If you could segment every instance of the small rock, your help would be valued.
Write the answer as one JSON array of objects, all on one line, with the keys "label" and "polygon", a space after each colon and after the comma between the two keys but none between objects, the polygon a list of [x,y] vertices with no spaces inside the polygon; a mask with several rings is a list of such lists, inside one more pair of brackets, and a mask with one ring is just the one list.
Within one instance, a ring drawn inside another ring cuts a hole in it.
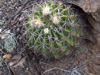
[{"label": "small rock", "polygon": [[3,56],[3,59],[7,60],[6,61],[11,59],[12,57],[12,55],[11,54],[7,54]]},{"label": "small rock", "polygon": [[4,74],[2,73],[4,72],[0,71],[0,75]]},{"label": "small rock", "polygon": [[23,21],[24,17],[20,17],[19,20],[20,22]]},{"label": "small rock", "polygon": [[3,24],[3,22],[0,22],[1,27]]},{"label": "small rock", "polygon": [[5,39],[10,35],[8,34],[1,34],[0,37],[1,39]]},{"label": "small rock", "polygon": [[10,30],[6,30],[8,31],[5,31],[5,33],[11,33]]}]

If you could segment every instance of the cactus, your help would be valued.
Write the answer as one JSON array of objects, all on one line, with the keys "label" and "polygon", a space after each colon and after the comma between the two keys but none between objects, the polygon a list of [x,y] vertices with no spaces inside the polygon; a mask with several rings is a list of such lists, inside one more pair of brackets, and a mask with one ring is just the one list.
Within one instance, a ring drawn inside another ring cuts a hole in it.
[{"label": "cactus", "polygon": [[27,45],[30,47],[34,47],[34,52],[39,54],[43,53],[42,54],[47,58],[54,56],[56,58],[60,58],[63,53],[67,55],[73,51],[72,47],[77,47],[79,44],[79,40],[78,40],[81,35],[82,35],[82,31],[80,26],[79,23],[77,14],[74,12],[70,5],[63,6],[63,3],[59,1],[58,2],[48,1],[49,2],[45,2],[43,5],[39,5],[38,8],[39,9],[34,10],[36,9],[32,10],[35,12],[31,14],[33,15],[29,15],[29,20],[26,24],[26,28],[27,32],[26,31],[25,35],[28,39],[29,44]]}]

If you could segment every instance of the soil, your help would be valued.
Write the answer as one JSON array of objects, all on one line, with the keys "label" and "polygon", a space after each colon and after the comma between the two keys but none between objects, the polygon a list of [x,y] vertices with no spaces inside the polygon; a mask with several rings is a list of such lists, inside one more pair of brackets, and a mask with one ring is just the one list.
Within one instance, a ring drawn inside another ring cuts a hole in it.
[{"label": "soil", "polygon": [[[89,36],[82,39],[84,40],[81,40],[83,48],[82,51],[79,52],[78,55],[74,53],[71,54],[67,56],[64,56],[59,59],[53,59],[55,58],[47,59],[43,58],[45,57],[35,55],[32,50],[28,50],[26,46],[27,41],[23,34],[25,31],[24,25],[27,21],[27,15],[31,13],[31,9],[33,5],[36,1],[30,0],[4,0],[0,1],[0,22],[4,22],[3,25],[0,26],[3,30],[8,29],[10,29],[12,33],[16,34],[15,35],[15,39],[19,42],[17,42],[17,48],[11,53],[9,54],[13,54],[11,55],[14,56],[18,54],[25,54],[29,55],[29,56],[33,62],[34,63],[36,64],[35,68],[37,71],[35,72],[39,75],[100,75],[100,53],[99,49],[100,49],[99,45],[100,43],[97,43],[93,38],[91,39],[89,38],[93,37],[94,34],[89,31],[89,29],[92,30],[91,25],[90,26],[85,28],[87,33],[92,33],[90,35],[86,34],[84,34]],[[8,65],[8,63],[11,61],[3,61],[2,66],[0,66],[0,75],[13,75],[13,74],[10,69]],[[1,51],[0,52],[0,56],[1,58],[4,54],[10,53],[6,51],[5,50]],[[87,24],[89,24],[88,21]],[[2,41],[1,38],[0,40]]]}]

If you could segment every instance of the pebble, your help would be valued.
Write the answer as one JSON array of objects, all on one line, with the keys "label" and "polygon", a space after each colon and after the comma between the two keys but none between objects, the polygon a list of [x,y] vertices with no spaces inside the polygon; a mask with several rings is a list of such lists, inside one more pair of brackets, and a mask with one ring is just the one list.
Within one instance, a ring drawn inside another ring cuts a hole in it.
[{"label": "pebble", "polygon": [[12,57],[12,55],[11,54],[7,54],[3,56],[3,59],[7,60],[6,61],[11,59]]},{"label": "pebble", "polygon": [[4,72],[0,71],[0,75],[4,74],[2,73]]}]

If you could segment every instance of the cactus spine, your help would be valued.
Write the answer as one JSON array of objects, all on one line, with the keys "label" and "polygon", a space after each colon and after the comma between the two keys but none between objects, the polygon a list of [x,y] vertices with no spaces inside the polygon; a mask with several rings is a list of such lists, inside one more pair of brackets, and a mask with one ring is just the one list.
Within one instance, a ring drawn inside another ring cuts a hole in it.
[{"label": "cactus spine", "polygon": [[29,42],[28,46],[33,47],[34,47],[34,52],[40,54],[38,53],[42,53],[45,57],[49,58],[47,57],[55,56],[53,57],[58,58],[62,55],[61,54],[65,53],[63,54],[68,54],[72,52],[74,50],[70,48],[73,47],[71,46],[77,47],[78,43],[79,45],[78,39],[82,33],[80,26],[78,23],[78,17],[75,15],[77,15],[70,6],[70,5],[63,6],[62,2],[56,2],[56,3],[52,1],[49,1],[43,4],[44,5],[39,5],[38,9],[36,11],[34,8],[34,12],[32,16],[32,18],[30,15],[29,20],[26,24],[26,29],[28,30],[26,34],[26,38],[27,37]]}]

